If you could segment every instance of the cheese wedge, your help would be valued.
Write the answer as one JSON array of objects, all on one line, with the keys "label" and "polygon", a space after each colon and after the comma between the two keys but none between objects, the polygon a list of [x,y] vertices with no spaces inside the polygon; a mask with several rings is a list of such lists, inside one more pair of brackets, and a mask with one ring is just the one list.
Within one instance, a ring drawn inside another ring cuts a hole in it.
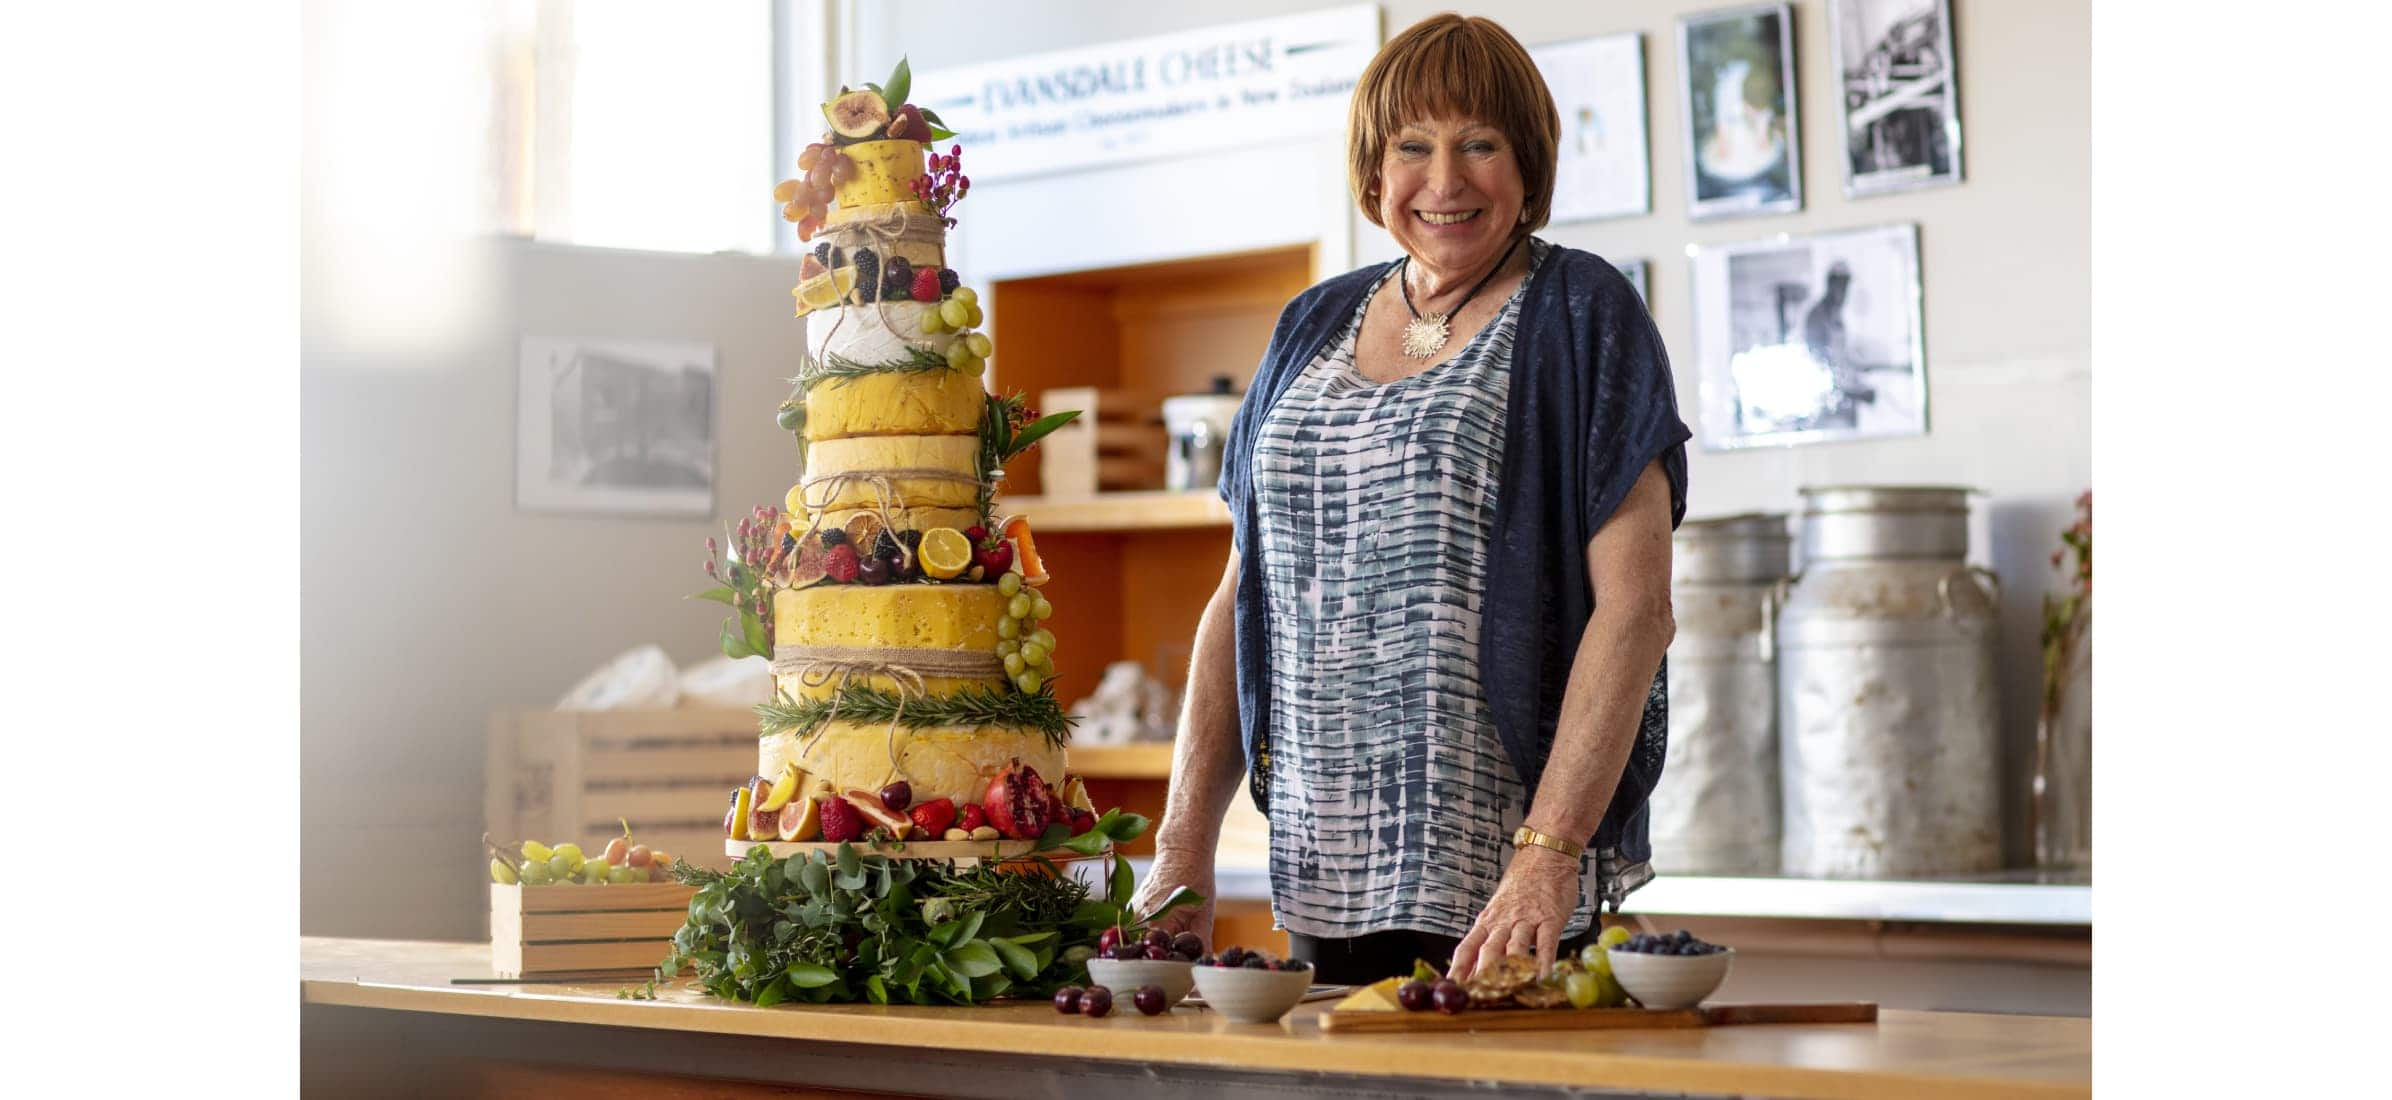
[{"label": "cheese wedge", "polygon": [[1396,995],[1396,989],[1409,979],[1403,977],[1393,977],[1374,982],[1357,990],[1333,1006],[1332,1011],[1403,1011]]}]

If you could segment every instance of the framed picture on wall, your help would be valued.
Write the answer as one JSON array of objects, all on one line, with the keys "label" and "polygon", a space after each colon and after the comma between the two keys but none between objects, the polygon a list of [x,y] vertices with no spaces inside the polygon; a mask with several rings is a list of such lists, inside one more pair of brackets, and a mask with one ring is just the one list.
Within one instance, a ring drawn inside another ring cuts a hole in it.
[{"label": "framed picture on wall", "polygon": [[1962,175],[1960,127],[1948,0],[1830,0],[1830,18],[1834,63],[1838,75],[1845,195],[1858,196],[1958,182]]},{"label": "framed picture on wall", "polygon": [[1789,3],[1776,3],[1683,16],[1678,25],[1685,124],[1689,217],[1698,219],[1799,210],[1802,206],[1799,128],[1796,107],[1792,14]]},{"label": "framed picture on wall", "polygon": [[1530,52],[1555,99],[1562,124],[1550,221],[1557,223],[1650,213],[1650,171],[1642,33],[1630,32],[1536,47]]},{"label": "framed picture on wall", "polygon": [[1924,434],[1928,429],[1917,226],[1901,225],[1804,236],[1784,236],[1732,245],[1690,247],[1702,444],[1708,451]]},{"label": "framed picture on wall", "polygon": [[518,370],[516,500],[522,510],[702,518],[713,515],[716,460],[714,347],[701,343],[524,338],[520,342]]},{"label": "framed picture on wall", "polygon": [[1614,265],[1630,283],[1641,300],[1649,306],[1649,261],[1642,258],[1612,261]]}]

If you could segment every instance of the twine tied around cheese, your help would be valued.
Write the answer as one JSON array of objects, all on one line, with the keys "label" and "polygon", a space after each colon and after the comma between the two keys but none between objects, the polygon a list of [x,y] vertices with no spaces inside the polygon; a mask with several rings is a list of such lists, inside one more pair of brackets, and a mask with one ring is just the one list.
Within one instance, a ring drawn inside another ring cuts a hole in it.
[{"label": "twine tied around cheese", "polygon": [[[874,491],[872,509],[881,521],[883,530],[893,533],[899,529],[889,511],[892,504],[901,509],[908,506],[893,485],[898,479],[918,479],[942,481],[979,486],[980,479],[946,470],[922,468],[894,468],[800,478],[799,486],[801,499],[809,516],[807,529],[796,536],[801,544],[819,531],[828,505],[849,487],[861,485]],[[818,485],[828,487],[818,498],[814,490]],[[858,553],[869,553],[871,547],[858,547]]]},{"label": "twine tied around cheese", "polygon": [[928,697],[927,679],[931,677],[974,678],[1004,674],[1004,664],[992,651],[929,649],[902,647],[864,647],[785,644],[774,646],[771,668],[776,675],[795,675],[806,688],[833,687],[830,710],[813,730],[798,739],[797,750],[803,752],[837,717],[841,697],[836,689],[855,676],[886,676],[896,685],[898,704],[887,728],[887,745],[892,771],[897,777],[911,779],[902,766],[895,742],[908,700]]},{"label": "twine tied around cheese", "polygon": [[[929,243],[938,247],[941,268],[945,266],[944,242],[946,225],[938,215],[909,212],[899,202],[893,208],[872,213],[861,213],[835,227],[828,227],[825,233],[845,233],[851,231],[869,239],[880,259],[875,277],[885,277],[886,265],[895,245],[903,243]],[[923,349],[933,346],[918,333],[902,333],[888,314],[886,295],[874,288],[873,304],[884,328],[906,340],[909,346]],[[843,309],[824,338],[824,347],[846,321]]]}]

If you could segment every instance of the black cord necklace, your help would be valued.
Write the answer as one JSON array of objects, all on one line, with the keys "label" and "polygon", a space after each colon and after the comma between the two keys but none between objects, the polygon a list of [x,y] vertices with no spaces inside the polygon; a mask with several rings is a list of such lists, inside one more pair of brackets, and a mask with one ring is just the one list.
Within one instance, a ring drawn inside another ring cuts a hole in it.
[{"label": "black cord necklace", "polygon": [[1427,359],[1439,352],[1451,338],[1450,318],[1468,303],[1505,266],[1510,256],[1519,247],[1520,239],[1515,239],[1497,263],[1467,294],[1448,311],[1423,317],[1412,303],[1407,282],[1409,254],[1402,259],[1398,272],[1399,286],[1405,304],[1413,319],[1406,326],[1402,335],[1402,350],[1406,356],[1415,359]]}]

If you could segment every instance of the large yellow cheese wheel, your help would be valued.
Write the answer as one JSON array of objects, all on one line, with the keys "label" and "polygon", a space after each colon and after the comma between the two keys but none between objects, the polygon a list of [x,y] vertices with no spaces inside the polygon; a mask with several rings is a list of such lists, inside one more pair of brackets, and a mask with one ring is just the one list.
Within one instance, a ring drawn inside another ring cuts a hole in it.
[{"label": "large yellow cheese wheel", "polygon": [[980,380],[962,372],[935,368],[924,372],[891,372],[827,380],[813,385],[805,395],[805,435],[812,442],[858,436],[976,434],[988,396]]},{"label": "large yellow cheese wheel", "polygon": [[829,783],[835,790],[860,789],[872,791],[900,778],[910,784],[915,805],[943,797],[962,803],[982,801],[988,781],[1017,758],[1051,784],[1061,784],[1067,755],[1035,731],[1000,728],[933,727],[915,730],[897,729],[893,746],[888,722],[855,723],[841,719],[827,723],[798,750],[794,733],[773,734],[761,738],[758,775],[774,776],[791,759],[817,781]]},{"label": "large yellow cheese wheel", "polygon": [[915,201],[911,183],[926,174],[926,144],[910,140],[879,140],[846,145],[838,150],[852,160],[853,168],[847,179],[835,187],[836,204],[844,208]]},{"label": "large yellow cheese wheel", "polygon": [[806,475],[810,479],[903,470],[934,470],[954,477],[900,477],[889,480],[894,499],[883,501],[879,487],[867,482],[847,482],[834,489],[826,483],[806,488],[805,504],[819,510],[865,507],[883,503],[907,507],[960,507],[978,504],[980,441],[977,434],[866,436],[809,442],[807,448]]},{"label": "large yellow cheese wheel", "polygon": [[993,584],[897,584],[876,586],[827,584],[799,590],[779,590],[774,594],[775,638],[785,644],[855,647],[896,647],[993,652],[999,639],[995,628],[1008,600]]},{"label": "large yellow cheese wheel", "polygon": [[807,323],[807,347],[809,356],[817,362],[828,362],[832,356],[854,363],[869,366],[901,364],[912,361],[918,348],[943,358],[958,336],[952,332],[923,335],[922,320],[938,304],[907,302],[856,303],[817,313]]}]

